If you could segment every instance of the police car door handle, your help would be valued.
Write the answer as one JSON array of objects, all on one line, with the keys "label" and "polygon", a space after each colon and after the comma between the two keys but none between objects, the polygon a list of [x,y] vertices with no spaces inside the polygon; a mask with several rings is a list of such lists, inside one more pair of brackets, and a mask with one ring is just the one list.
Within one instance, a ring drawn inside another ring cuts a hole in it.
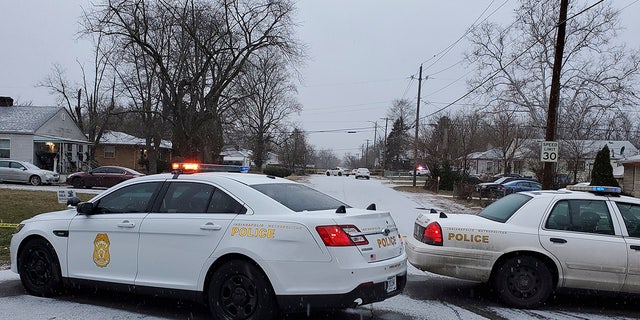
[{"label": "police car door handle", "polygon": [[135,223],[133,223],[128,220],[124,220],[118,224],[118,227],[127,228],[131,228],[135,227]]},{"label": "police car door handle", "polygon": [[221,230],[223,226],[215,224],[211,222],[207,222],[206,224],[200,226],[200,229],[205,230]]},{"label": "police car door handle", "polygon": [[632,245],[631,244],[630,249],[635,250],[639,250],[640,252],[640,246],[636,245]]},{"label": "police car door handle", "polygon": [[567,240],[558,238],[550,238],[550,241],[554,243],[567,243]]}]

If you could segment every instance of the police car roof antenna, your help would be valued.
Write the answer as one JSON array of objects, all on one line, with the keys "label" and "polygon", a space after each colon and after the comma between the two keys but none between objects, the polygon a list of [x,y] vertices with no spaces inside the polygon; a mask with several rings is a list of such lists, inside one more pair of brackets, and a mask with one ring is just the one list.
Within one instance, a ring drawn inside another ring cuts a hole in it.
[{"label": "police car roof antenna", "polygon": [[376,210],[376,206],[375,203],[372,203],[365,209],[370,210],[374,210],[374,211]]},{"label": "police car roof antenna", "polygon": [[440,212],[439,217],[440,218],[448,218],[448,217],[444,212]]},{"label": "police car roof antenna", "polygon": [[343,205],[342,205],[337,208],[335,213],[346,213],[346,207]]}]

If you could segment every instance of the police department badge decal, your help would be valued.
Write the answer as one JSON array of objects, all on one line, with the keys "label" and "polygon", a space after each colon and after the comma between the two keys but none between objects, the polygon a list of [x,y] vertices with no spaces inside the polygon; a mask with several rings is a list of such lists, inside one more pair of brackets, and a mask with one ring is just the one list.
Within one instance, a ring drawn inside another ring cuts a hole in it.
[{"label": "police department badge decal", "polygon": [[110,242],[107,233],[98,233],[94,241],[94,245],[93,260],[96,265],[97,266],[102,268],[107,266],[110,261],[110,255],[109,250]]}]

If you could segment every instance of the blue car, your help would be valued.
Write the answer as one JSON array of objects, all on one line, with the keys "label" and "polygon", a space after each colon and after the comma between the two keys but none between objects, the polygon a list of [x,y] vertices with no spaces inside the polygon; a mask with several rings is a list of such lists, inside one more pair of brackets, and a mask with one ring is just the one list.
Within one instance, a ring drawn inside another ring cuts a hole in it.
[{"label": "blue car", "polygon": [[508,182],[498,185],[498,192],[504,195],[522,191],[527,191],[540,190],[542,189],[541,184],[535,181],[527,180],[516,180]]}]

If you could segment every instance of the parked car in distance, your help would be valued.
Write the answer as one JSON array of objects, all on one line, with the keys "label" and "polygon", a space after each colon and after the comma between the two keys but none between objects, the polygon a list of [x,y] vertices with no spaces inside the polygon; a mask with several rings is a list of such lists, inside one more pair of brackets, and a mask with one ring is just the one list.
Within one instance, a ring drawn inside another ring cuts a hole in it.
[{"label": "parked car in distance", "polygon": [[499,195],[502,193],[498,189],[501,184],[517,180],[523,180],[538,181],[532,178],[514,177],[504,176],[492,182],[488,182],[480,183],[476,185],[476,190],[480,195],[480,197],[487,197]]},{"label": "parked car in distance", "polygon": [[144,174],[129,168],[117,166],[103,166],[84,172],[77,172],[67,176],[66,183],[76,188],[111,187],[121,182],[137,177],[143,176]]},{"label": "parked car in distance", "polygon": [[370,171],[366,168],[359,168],[356,170],[355,177],[356,179],[361,178],[370,179]]},{"label": "parked car in distance", "polygon": [[50,184],[59,183],[59,174],[49,170],[44,170],[29,162],[16,160],[2,159],[0,162],[0,182],[12,182],[27,183],[33,185]]},{"label": "parked car in distance", "polygon": [[340,167],[336,167],[331,169],[326,170],[326,173],[324,173],[328,176],[340,176],[344,175],[348,176],[349,175],[348,171],[345,171],[345,169]]},{"label": "parked car in distance", "polygon": [[530,191],[541,190],[542,188],[541,184],[535,181],[525,180],[515,180],[508,182],[504,183],[498,186],[498,192],[502,192],[502,195],[506,195],[517,192],[524,191]]}]

